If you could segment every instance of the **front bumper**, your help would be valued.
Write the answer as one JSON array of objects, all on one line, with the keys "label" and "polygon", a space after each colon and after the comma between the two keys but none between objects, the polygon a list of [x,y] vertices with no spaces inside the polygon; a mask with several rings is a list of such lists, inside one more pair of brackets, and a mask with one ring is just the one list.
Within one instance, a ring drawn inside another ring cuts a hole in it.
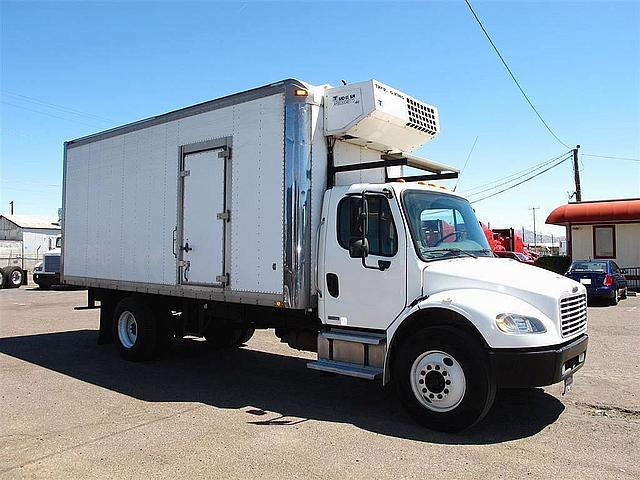
[{"label": "front bumper", "polygon": [[550,385],[561,381],[578,370],[585,364],[588,336],[584,334],[566,343],[551,347],[546,347],[526,349],[495,349],[488,352],[492,368],[499,388],[524,388]]},{"label": "front bumper", "polygon": [[33,281],[37,284],[44,283],[54,285],[60,283],[60,273],[38,272],[33,272]]}]

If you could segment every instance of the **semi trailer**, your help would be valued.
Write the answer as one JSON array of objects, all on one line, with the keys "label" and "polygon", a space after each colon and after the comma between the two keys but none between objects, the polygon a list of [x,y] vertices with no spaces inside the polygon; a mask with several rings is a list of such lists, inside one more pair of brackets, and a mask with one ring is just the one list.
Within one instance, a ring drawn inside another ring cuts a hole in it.
[{"label": "semi trailer", "polygon": [[216,348],[241,346],[258,329],[273,329],[278,337],[294,349],[318,352],[309,369],[393,384],[403,405],[420,423],[435,430],[458,431],[480,421],[490,408],[498,388],[543,386],[561,382],[569,389],[575,372],[584,365],[588,340],[585,287],[578,283],[542,269],[494,258],[471,205],[465,198],[433,182],[457,177],[458,169],[411,154],[441,131],[437,108],[375,80],[334,87],[290,79],[181,109],[78,139],[64,144],[63,235],[61,275],[63,283],[88,288],[88,305],[100,308],[98,343],[114,342],[126,360],[146,360],[164,351],[174,339],[189,335],[202,336]]}]

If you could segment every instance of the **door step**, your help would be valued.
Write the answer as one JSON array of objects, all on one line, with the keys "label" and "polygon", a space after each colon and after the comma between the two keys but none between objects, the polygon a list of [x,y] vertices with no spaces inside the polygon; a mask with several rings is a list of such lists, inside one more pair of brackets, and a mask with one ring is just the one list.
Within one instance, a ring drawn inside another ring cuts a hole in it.
[{"label": "door step", "polygon": [[326,339],[337,340],[349,342],[362,343],[360,344],[378,345],[386,341],[386,335],[382,334],[353,332],[345,330],[335,329],[319,334]]},{"label": "door step", "polygon": [[382,376],[383,370],[380,368],[369,366],[364,366],[356,364],[323,359],[321,359],[316,361],[307,363],[307,367],[311,369],[333,373],[370,380],[374,380]]},{"label": "door step", "polygon": [[382,375],[386,348],[386,335],[382,333],[377,333],[340,329],[333,329],[318,334],[318,361],[308,363],[307,367],[312,369],[340,374],[365,379],[374,380]]}]

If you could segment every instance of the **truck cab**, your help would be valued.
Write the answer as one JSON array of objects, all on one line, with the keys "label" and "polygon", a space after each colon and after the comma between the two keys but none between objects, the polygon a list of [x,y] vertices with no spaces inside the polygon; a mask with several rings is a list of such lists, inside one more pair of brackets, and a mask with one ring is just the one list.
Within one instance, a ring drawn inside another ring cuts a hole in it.
[{"label": "truck cab", "polygon": [[318,252],[319,317],[329,330],[319,336],[318,361],[310,364],[311,368],[366,378],[382,377],[385,384],[394,381],[409,411],[423,423],[444,430],[457,429],[479,420],[489,407],[498,388],[543,386],[566,380],[570,389],[573,373],[584,364],[587,344],[586,327],[586,293],[583,286],[554,273],[518,262],[510,262],[494,257],[472,207],[465,198],[444,188],[422,182],[336,186],[325,194]]},{"label": "truck cab", "polygon": [[33,281],[43,290],[49,289],[52,285],[57,285],[61,283],[60,274],[62,243],[62,237],[57,237],[56,239],[55,248],[43,254],[43,261],[38,263],[34,268],[33,277]]}]

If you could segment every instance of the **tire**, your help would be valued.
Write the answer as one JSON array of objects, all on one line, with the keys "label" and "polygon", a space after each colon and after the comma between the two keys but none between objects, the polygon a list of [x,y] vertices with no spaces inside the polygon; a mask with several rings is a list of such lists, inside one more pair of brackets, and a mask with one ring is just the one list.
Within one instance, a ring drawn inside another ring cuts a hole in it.
[{"label": "tire", "polygon": [[150,359],[155,355],[157,344],[157,326],[154,312],[141,297],[128,297],[118,303],[114,311],[112,328],[114,339],[123,358],[130,361],[138,361]]},{"label": "tire", "polygon": [[21,268],[17,267],[6,267],[5,272],[6,270],[6,288],[19,288],[22,284],[24,273]]},{"label": "tire", "polygon": [[491,373],[486,353],[474,338],[459,329],[451,327],[431,327],[420,331],[401,344],[394,367],[394,380],[399,397],[403,405],[412,417],[424,426],[430,429],[447,432],[458,432],[481,421],[491,408],[496,394],[496,383]]},{"label": "tire", "polygon": [[620,299],[627,299],[627,288],[629,287],[625,287],[623,290],[623,292],[621,296],[620,295]]},{"label": "tire", "polygon": [[4,270],[0,268],[0,289],[4,288],[5,280],[5,275]]},{"label": "tire", "polygon": [[618,305],[618,290],[616,289],[613,296],[610,300],[610,305],[614,306]]},{"label": "tire", "polygon": [[218,326],[211,327],[204,335],[206,340],[214,349],[231,348],[238,347],[247,342],[253,335],[255,331],[253,328],[236,328],[228,326]]}]

